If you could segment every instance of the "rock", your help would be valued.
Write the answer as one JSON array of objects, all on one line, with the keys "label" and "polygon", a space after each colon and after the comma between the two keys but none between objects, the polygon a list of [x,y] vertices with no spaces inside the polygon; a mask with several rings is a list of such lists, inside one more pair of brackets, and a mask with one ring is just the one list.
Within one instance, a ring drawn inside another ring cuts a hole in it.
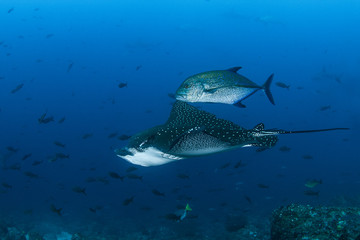
[{"label": "rock", "polygon": [[1,222],[0,225],[0,239],[2,239],[8,234],[8,230],[5,224]]},{"label": "rock", "polygon": [[71,240],[85,240],[87,239],[83,236],[81,236],[83,235],[79,233],[75,233],[74,235],[73,233]]},{"label": "rock", "polygon": [[282,207],[274,211],[271,220],[271,240],[304,240],[308,239],[315,240],[360,240],[360,208],[351,208],[329,207],[319,206],[321,207],[312,207],[308,205],[302,205],[292,204],[285,207]]},{"label": "rock", "polygon": [[43,236],[39,233],[35,232],[29,232],[26,237],[27,240],[44,240]]},{"label": "rock", "polygon": [[8,227],[8,231],[7,236],[3,239],[6,240],[26,240],[26,238],[23,232],[19,230],[15,227]]},{"label": "rock", "polygon": [[228,215],[225,222],[225,229],[229,232],[236,232],[245,227],[247,223],[247,218],[243,215]]}]

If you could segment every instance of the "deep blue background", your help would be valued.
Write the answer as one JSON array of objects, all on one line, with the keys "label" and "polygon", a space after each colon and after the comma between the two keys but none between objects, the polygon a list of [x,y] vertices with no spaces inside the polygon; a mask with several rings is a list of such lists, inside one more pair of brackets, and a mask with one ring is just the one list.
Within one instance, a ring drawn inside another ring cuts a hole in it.
[{"label": "deep blue background", "polygon": [[[11,184],[13,189],[0,188],[0,210],[4,214],[18,220],[37,219],[41,222],[95,221],[105,224],[124,221],[131,226],[130,218],[145,225],[159,221],[159,217],[176,210],[176,205],[190,203],[200,222],[215,221],[230,212],[243,211],[250,215],[268,216],[278,206],[291,203],[331,204],[349,196],[359,202],[360,173],[359,169],[360,71],[360,33],[358,29],[360,5],[357,1],[219,1],[89,1],[23,1],[1,0],[0,5],[0,153],[0,182]],[[275,74],[274,82],[282,82],[291,86],[289,90],[272,85],[276,106],[271,105],[263,93],[257,93],[245,101],[246,109],[220,104],[196,104],[204,109],[249,129],[262,121],[266,127],[291,130],[339,127],[351,127],[348,131],[280,136],[280,142],[273,149],[258,153],[253,149],[242,149],[205,157],[190,159],[158,167],[140,168],[134,173],[143,176],[143,181],[127,179],[123,182],[109,177],[107,172],[114,171],[123,176],[130,164],[114,155],[113,148],[125,146],[127,142],[107,137],[113,132],[130,135],[166,121],[173,101],[166,94],[174,92],[186,77],[204,71],[230,68],[236,66],[242,66],[240,73],[261,85],[271,73]],[[304,196],[306,179],[323,179],[323,184],[314,188],[321,191],[319,197]],[[57,120],[48,124],[39,124],[37,119],[46,111]],[[87,177],[106,177],[110,184],[86,183]],[[48,160],[58,152],[70,154],[70,159],[60,159],[53,163]],[[62,207],[64,215],[62,219],[49,210],[51,204]],[[86,187],[87,197],[72,191],[74,186]],[[87,209],[100,204],[104,208],[94,215]],[[24,175],[27,170],[40,175],[39,179],[30,179]],[[135,195],[133,204],[122,206],[124,199]],[[165,197],[158,197],[151,193],[152,188],[165,193]],[[65,149],[54,146],[54,140],[66,143]],[[232,168],[240,160],[247,164],[245,168]],[[184,180],[177,177],[178,172],[188,174],[190,179]],[[8,167],[17,163],[21,165],[21,170],[9,170]],[[11,90],[22,83],[24,87],[12,95]],[[15,154],[7,150],[8,145],[20,150]],[[289,152],[278,151],[281,146],[292,148]],[[39,166],[31,166],[34,160],[44,160]],[[129,83],[127,87],[118,89],[119,82]],[[258,188],[259,183],[270,185],[269,189]],[[88,132],[94,135],[86,140],[81,137]],[[22,156],[32,152],[31,157],[22,162]],[[331,105],[330,110],[320,111],[320,107]],[[305,154],[313,155],[313,159],[302,159]],[[251,197],[253,203],[249,204],[243,196]],[[145,205],[154,209],[149,211],[141,210]],[[56,123],[63,117],[67,117],[63,124]],[[31,209],[33,213],[29,215],[22,213]],[[230,167],[221,169],[229,161]],[[69,64],[73,64],[71,70],[67,72]]]}]

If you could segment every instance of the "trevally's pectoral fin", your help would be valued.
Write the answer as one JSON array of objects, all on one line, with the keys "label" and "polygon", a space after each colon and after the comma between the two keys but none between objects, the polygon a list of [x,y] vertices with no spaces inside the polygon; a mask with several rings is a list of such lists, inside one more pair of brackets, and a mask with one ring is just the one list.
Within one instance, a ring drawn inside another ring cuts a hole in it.
[{"label": "trevally's pectoral fin", "polygon": [[263,88],[258,86],[253,86],[241,84],[234,84],[230,85],[222,85],[224,86],[209,88],[211,87],[204,86],[204,90],[202,91],[213,94],[215,92],[223,89],[246,88],[254,89],[254,91],[252,92],[247,96],[242,99],[243,100],[248,97],[252,95],[259,90],[260,90]]}]

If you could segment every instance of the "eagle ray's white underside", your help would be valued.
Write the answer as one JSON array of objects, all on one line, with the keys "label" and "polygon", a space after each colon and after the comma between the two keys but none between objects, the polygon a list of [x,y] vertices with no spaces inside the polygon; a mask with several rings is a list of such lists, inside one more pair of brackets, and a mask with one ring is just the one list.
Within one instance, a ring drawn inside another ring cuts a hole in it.
[{"label": "eagle ray's white underside", "polygon": [[[153,147],[149,147],[143,151],[139,151],[134,148],[127,149],[131,154],[123,156],[117,154],[117,156],[122,158],[133,164],[142,166],[146,167],[153,166],[157,166],[190,157],[202,156],[224,151],[228,150],[235,147],[226,148],[222,147],[215,148],[201,149],[183,152],[182,151],[181,156],[165,153]],[[236,147],[247,147],[251,146],[249,143],[248,145],[238,146]]]}]

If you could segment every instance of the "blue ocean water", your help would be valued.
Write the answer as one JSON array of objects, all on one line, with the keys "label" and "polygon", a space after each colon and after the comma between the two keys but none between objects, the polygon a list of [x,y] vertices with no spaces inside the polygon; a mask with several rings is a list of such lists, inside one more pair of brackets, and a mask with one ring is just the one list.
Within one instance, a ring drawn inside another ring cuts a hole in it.
[{"label": "blue ocean water", "polygon": [[[51,239],[62,232],[73,234],[78,233],[86,239],[209,239],[268,239],[270,213],[278,207],[292,203],[319,205],[359,205],[360,168],[358,151],[360,128],[360,99],[358,91],[360,87],[360,34],[358,30],[360,3],[352,0],[308,1],[225,0],[167,1],[126,0],[122,1],[55,1],[1,0],[0,5],[0,183],[0,222],[27,232],[37,232]],[[256,152],[256,148],[246,148],[218,154],[184,160],[156,167],[138,167],[132,172],[134,166],[114,155],[114,149],[125,146],[127,141],[121,139],[167,121],[174,100],[169,97],[187,77],[204,71],[226,69],[235,66],[243,66],[239,72],[261,86],[272,72],[275,77],[271,88],[276,104],[272,106],[263,92],[259,92],[244,101],[245,109],[223,104],[192,104],[246,128],[251,128],[261,122],[268,128],[295,130],[341,127],[349,127],[349,131],[328,132],[281,136],[276,146],[263,152]],[[241,216],[247,227],[258,231],[258,236],[251,235],[242,228],[237,232],[228,231],[227,224],[233,216]],[[192,210],[182,222],[173,221],[167,216],[184,208],[188,202]],[[322,180],[322,184],[310,189],[304,185],[310,179]],[[39,123],[41,116],[55,120],[47,123]],[[112,178],[108,172],[114,172],[125,179]],[[309,190],[319,193],[314,197],[303,193]],[[281,87],[279,83],[290,85],[289,89]],[[128,85],[119,88],[120,82]],[[164,195],[154,194],[155,189]]]}]

